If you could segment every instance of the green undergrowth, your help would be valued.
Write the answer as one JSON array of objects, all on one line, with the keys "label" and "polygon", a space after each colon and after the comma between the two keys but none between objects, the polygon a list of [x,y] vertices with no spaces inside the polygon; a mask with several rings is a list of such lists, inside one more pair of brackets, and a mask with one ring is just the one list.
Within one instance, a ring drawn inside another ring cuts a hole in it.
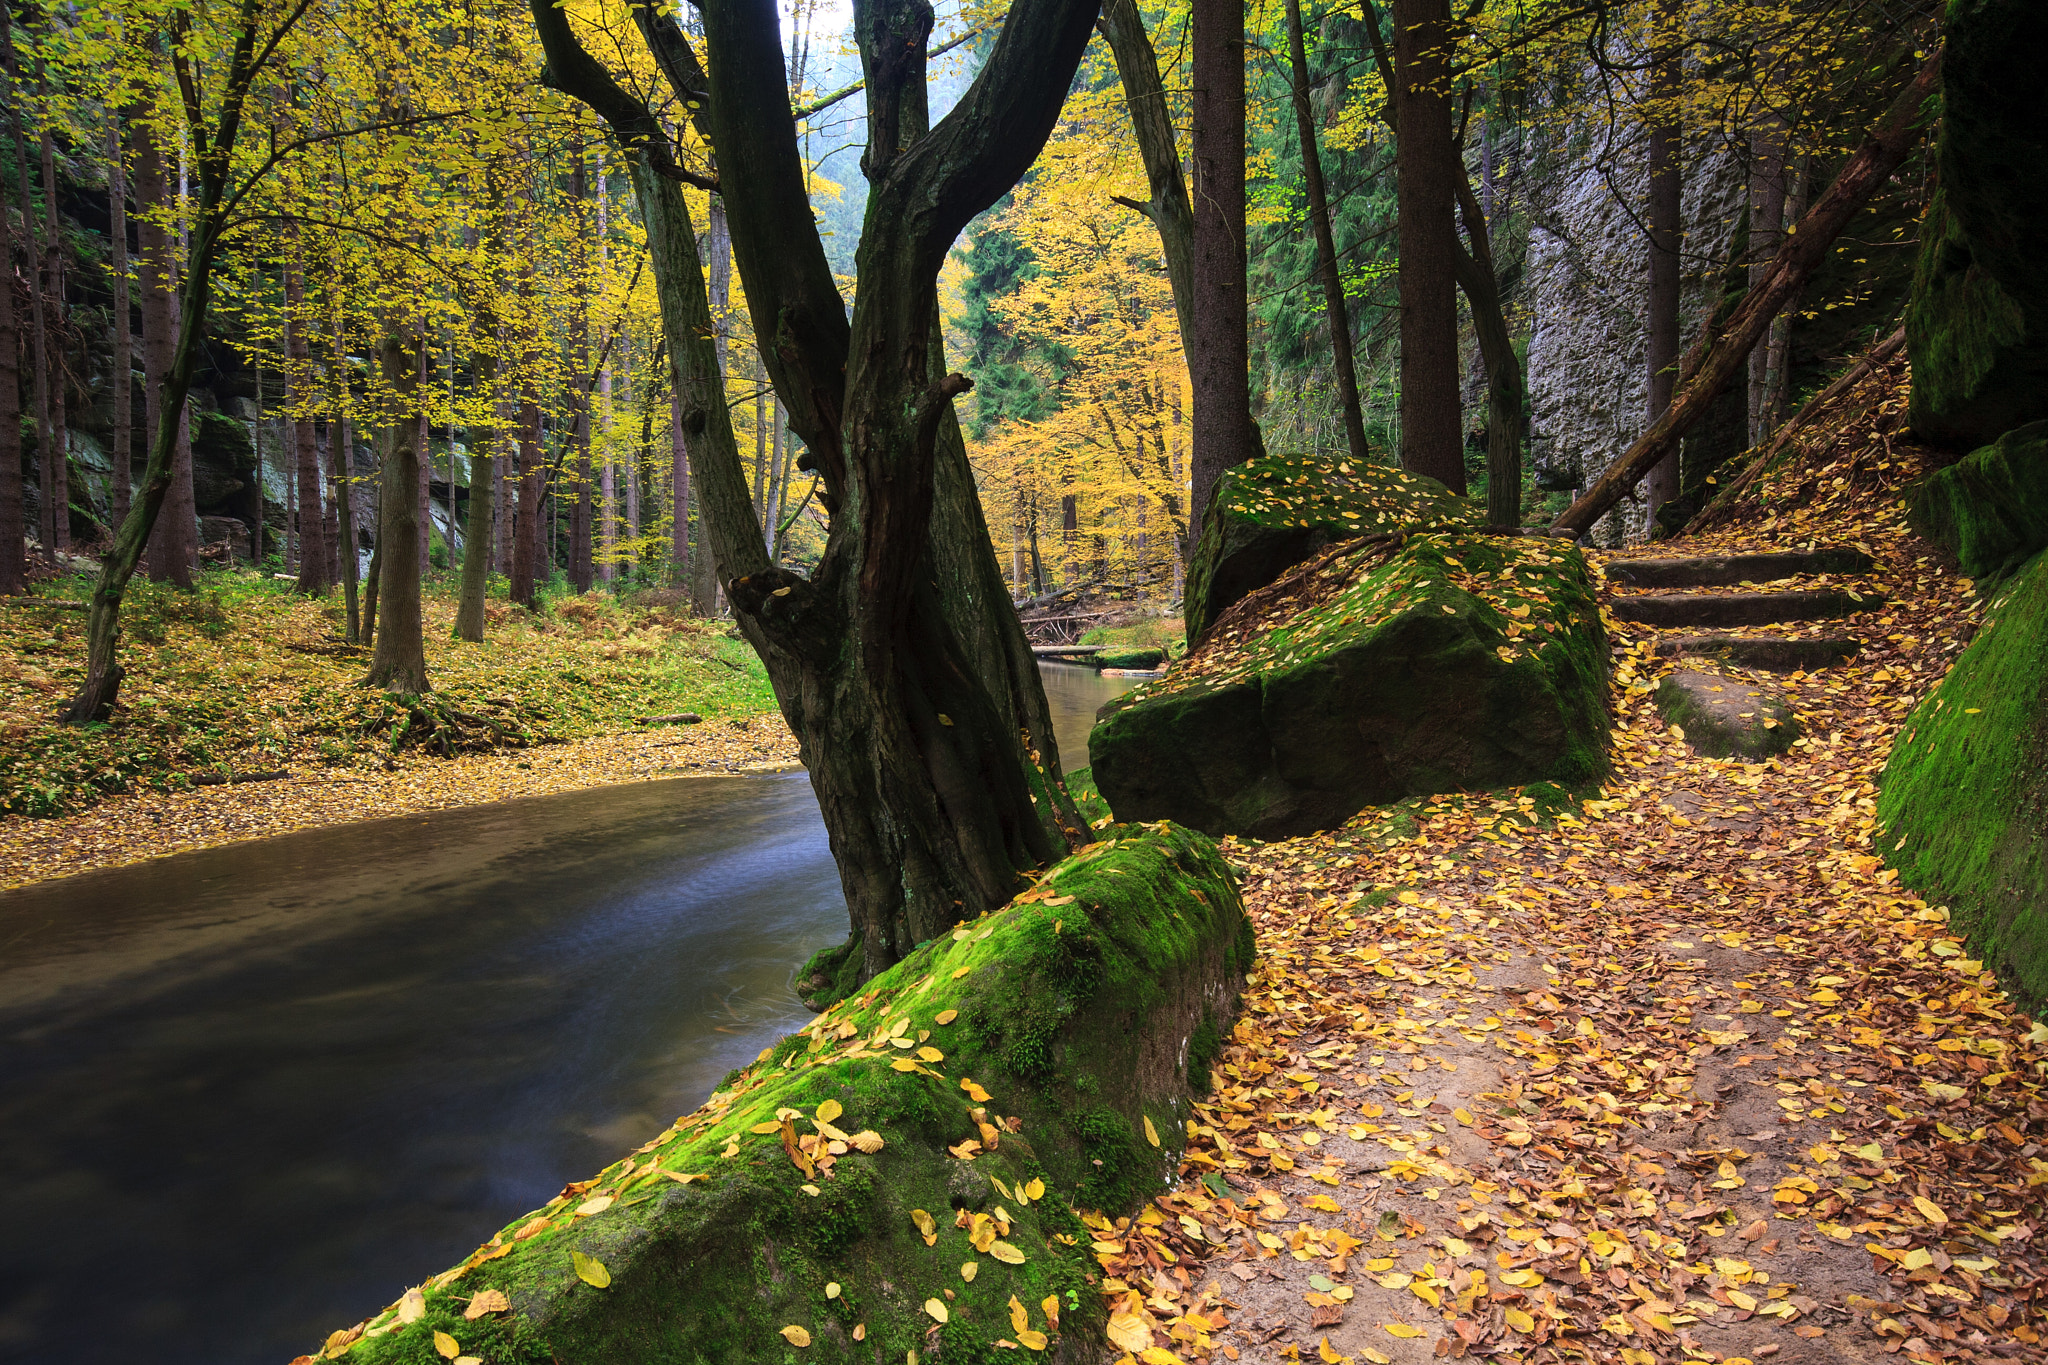
[{"label": "green undergrowth", "polygon": [[[490,1364],[904,1360],[932,1355],[947,1362],[1015,1361],[1049,1345],[1052,1358],[1092,1359],[1104,1317],[1088,1230],[1076,1210],[1126,1211],[1172,1180],[1196,1092],[1230,1023],[1254,944],[1230,868],[1211,842],[1183,828],[1114,826],[1010,905],[929,943],[730,1077],[708,1103],[615,1164],[502,1230],[461,1265],[427,1282],[421,1293],[330,1339],[322,1358],[435,1365],[438,1333]],[[507,1307],[468,1320],[464,1310],[501,1294]]]},{"label": "green undergrowth", "polygon": [[[450,639],[457,587],[453,575],[431,576],[426,590],[426,650],[434,697],[425,705],[361,688],[370,653],[346,644],[340,592],[319,600],[297,596],[288,582],[241,570],[208,570],[190,592],[137,580],[124,603],[122,660],[128,674],[112,719],[86,728],[61,725],[57,715],[84,677],[86,613],[60,605],[0,603],[0,813],[46,817],[78,811],[115,792],[182,789],[195,782],[303,766],[382,766],[402,754],[433,754],[571,740],[631,728],[636,716],[690,710],[709,717],[755,714],[774,702],[759,660],[723,623],[694,620],[658,600],[633,606],[601,594],[550,599],[537,614],[492,600],[483,645]],[[94,583],[82,575],[38,585],[37,596],[58,604],[86,600]]]},{"label": "green undergrowth", "polygon": [[1093,828],[1113,819],[1109,806],[1103,799],[1093,777],[1092,767],[1084,767],[1065,773],[1064,780],[1068,790],[1084,817]]},{"label": "green undergrowth", "polygon": [[2048,553],[2035,556],[1987,606],[1984,625],[1939,685],[1913,711],[1896,743],[1879,787],[1879,849],[1907,886],[1950,908],[1951,922],[2018,997],[2037,1007],[2048,995],[2048,750]]}]

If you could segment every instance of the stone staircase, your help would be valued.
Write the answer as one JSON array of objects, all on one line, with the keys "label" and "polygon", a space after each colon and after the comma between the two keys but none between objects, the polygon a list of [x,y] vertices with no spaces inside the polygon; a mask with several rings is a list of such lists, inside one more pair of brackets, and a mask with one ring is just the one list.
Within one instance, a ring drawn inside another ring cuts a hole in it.
[{"label": "stone staircase", "polygon": [[1738,668],[1788,673],[1838,666],[1858,656],[1864,642],[1850,634],[1767,632],[1758,628],[1838,621],[1882,609],[1887,600],[1881,593],[1828,585],[1808,586],[1797,581],[1821,575],[1861,577],[1875,567],[1865,552],[1844,546],[1805,550],[1686,558],[1612,558],[1602,563],[1607,578],[1618,590],[1607,605],[1613,619],[1656,630],[1655,654],[1680,659],[1683,665],[1662,682],[1656,698],[1661,716],[1682,730],[1687,743],[1700,754],[1758,761],[1790,748],[1801,734],[1792,704],[1782,692],[1711,668],[1714,661]]}]

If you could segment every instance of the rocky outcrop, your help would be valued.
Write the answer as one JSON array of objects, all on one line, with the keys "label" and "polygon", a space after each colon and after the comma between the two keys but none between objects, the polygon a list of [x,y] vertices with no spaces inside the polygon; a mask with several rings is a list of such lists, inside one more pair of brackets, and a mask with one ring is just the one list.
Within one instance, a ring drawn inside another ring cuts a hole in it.
[{"label": "rocky outcrop", "polygon": [[463,1356],[496,1365],[684,1362],[1098,1359],[1104,1327],[1090,1234],[1073,1207],[1126,1210],[1173,1178],[1196,1092],[1229,1029],[1254,946],[1231,871],[1211,843],[1186,829],[1112,827],[1009,906],[926,945],[726,1081],[709,1102],[624,1159],[496,1234],[464,1261],[363,1322],[334,1334],[314,1360],[432,1365]]},{"label": "rocky outcrop", "polygon": [[1606,770],[1605,646],[1587,566],[1578,550],[1555,540],[1460,534],[1411,535],[1395,548],[1363,541],[1341,544],[1234,607],[1196,650],[1161,679],[1105,705],[1089,742],[1093,778],[1119,819],[1169,818],[1207,831],[1276,838],[1337,826],[1365,806],[1416,796],[1547,780],[1570,785],[1594,779]]},{"label": "rocky outcrop", "polygon": [[1187,639],[1197,642],[1227,608],[1340,539],[1422,529],[1476,528],[1483,523],[1483,509],[1433,479],[1388,466],[1355,467],[1348,461],[1297,455],[1271,455],[1228,469],[1218,481],[1186,579],[1185,608]]},{"label": "rocky outcrop", "polygon": [[1996,581],[2048,546],[2048,422],[2035,422],[2014,430],[1956,464],[1936,472],[1911,492],[1908,515],[1915,530],[1954,553],[1965,572],[1974,578]]},{"label": "rocky outcrop", "polygon": [[1677,728],[1684,741],[1698,753],[1717,758],[1738,757],[1755,763],[1789,749],[1803,732],[1790,705],[1781,694],[1724,674],[1681,669],[1663,678],[1654,697],[1661,717]]},{"label": "rocky outcrop", "polygon": [[1943,74],[1943,119],[1938,151],[1939,187],[1920,230],[1921,252],[1906,327],[1914,371],[1910,415],[1916,435],[1958,450],[1983,445],[2015,426],[2048,416],[2048,181],[2040,172],[2048,160],[2048,129],[2039,112],[2039,54],[2048,48],[2048,9],[2034,0],[1951,0],[1946,29]]},{"label": "rocky outcrop", "polygon": [[1950,910],[1950,922],[1998,973],[2001,985],[2036,1007],[2048,996],[2048,554],[2037,554],[1988,602],[1983,626],[1942,681],[1915,709],[1897,740],[1880,783],[1878,849],[1910,888]]}]

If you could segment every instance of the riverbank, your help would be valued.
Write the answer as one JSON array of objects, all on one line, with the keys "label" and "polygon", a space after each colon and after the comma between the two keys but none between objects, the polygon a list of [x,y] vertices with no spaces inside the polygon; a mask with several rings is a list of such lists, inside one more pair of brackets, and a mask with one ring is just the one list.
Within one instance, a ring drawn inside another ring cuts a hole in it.
[{"label": "riverbank", "polygon": [[402,756],[393,770],[312,768],[272,781],[113,796],[78,814],[39,819],[14,816],[0,820],[0,891],[95,870],[302,830],[605,786],[686,776],[768,771],[797,763],[796,741],[777,714],[769,714],[601,736],[535,748],[444,759]]}]

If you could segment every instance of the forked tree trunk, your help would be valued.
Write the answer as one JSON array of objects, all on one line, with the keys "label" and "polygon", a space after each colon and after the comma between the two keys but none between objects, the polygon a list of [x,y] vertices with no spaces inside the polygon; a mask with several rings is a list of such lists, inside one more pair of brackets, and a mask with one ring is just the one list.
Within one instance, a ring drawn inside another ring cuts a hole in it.
[{"label": "forked tree trunk", "polygon": [[[723,194],[757,335],[778,339],[764,359],[826,487],[833,523],[814,578],[771,567],[725,411],[702,272],[679,185],[655,172],[654,122],[578,49],[557,9],[541,0],[534,7],[553,78],[607,113],[622,137],[643,147],[633,166],[684,411],[707,526],[739,625],[760,651],[810,773],[841,873],[853,930],[846,952],[870,976],[957,921],[999,904],[1086,831],[1062,785],[1037,667],[1008,603],[948,399],[965,384],[935,373],[936,272],[958,231],[1021,175],[1049,132],[1088,35],[1094,0],[1020,0],[956,113],[927,135],[921,98],[930,10],[884,7],[858,19],[870,90],[869,205],[850,329],[809,213],[772,8],[724,0],[702,8],[712,71],[708,124],[722,166],[747,168]],[[672,80],[702,82],[687,43],[671,22],[645,9],[637,14]]]},{"label": "forked tree trunk", "polygon": [[417,551],[423,506],[419,491],[420,456],[416,407],[419,395],[418,341],[389,331],[379,345],[380,368],[393,402],[393,414],[386,433],[381,490],[380,545],[391,547],[381,558],[374,656],[363,684],[401,695],[416,695],[431,691],[424,654],[420,563]]}]

